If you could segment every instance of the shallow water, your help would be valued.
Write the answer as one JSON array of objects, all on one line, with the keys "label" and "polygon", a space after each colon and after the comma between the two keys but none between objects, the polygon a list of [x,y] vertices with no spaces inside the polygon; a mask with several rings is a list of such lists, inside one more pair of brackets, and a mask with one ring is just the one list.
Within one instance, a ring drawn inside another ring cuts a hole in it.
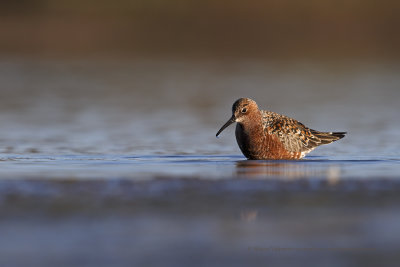
[{"label": "shallow water", "polygon": [[[400,247],[398,209],[400,184],[399,125],[400,74],[398,65],[390,63],[355,63],[336,66],[312,63],[241,62],[195,62],[171,60],[45,60],[5,58],[0,61],[0,213],[1,217],[0,264],[13,266],[34,265],[39,266],[133,264],[143,265],[169,262],[182,265],[195,262],[199,265],[239,265],[242,261],[261,264],[267,262],[292,264],[308,257],[322,263],[323,256],[329,258],[332,266],[375,263],[383,256],[393,262],[400,260],[395,252]],[[218,139],[214,134],[230,116],[231,103],[239,97],[252,97],[262,107],[293,117],[314,129],[330,131],[349,131],[343,140],[316,149],[302,161],[247,161],[240,153],[234,137],[234,127],[227,128]],[[323,251],[295,251],[296,248],[327,249]],[[287,248],[286,252],[277,252],[267,248]],[[21,250],[28,257],[19,257]]]},{"label": "shallow water", "polygon": [[230,116],[231,105],[236,98],[245,96],[254,98],[262,108],[272,110],[295,118],[314,129],[329,131],[348,131],[347,137],[333,144],[317,148],[302,162],[281,162],[270,171],[267,163],[260,163],[251,174],[260,171],[258,178],[265,176],[303,176],[315,176],[326,177],[332,170],[340,178],[398,178],[399,169],[399,131],[400,67],[396,64],[380,63],[336,65],[309,63],[245,62],[199,62],[164,60],[93,60],[89,61],[26,60],[7,58],[0,61],[0,78],[2,82],[0,90],[0,122],[2,126],[0,138],[2,177],[24,178],[41,177],[46,178],[68,176],[91,178],[120,178],[147,179],[155,176],[189,176],[214,179],[234,177],[245,172],[236,162],[244,160],[236,144],[233,127],[226,129],[219,138],[215,138],[215,133]]},{"label": "shallow water", "polygon": [[245,160],[243,156],[237,155],[138,155],[134,156],[120,155],[28,155],[4,155],[0,159],[2,166],[0,174],[3,179],[125,179],[136,181],[149,180],[156,178],[176,178],[214,180],[242,178],[255,179],[279,179],[283,180],[308,179],[315,179],[345,181],[349,179],[388,181],[398,182],[398,172],[400,160],[392,158],[362,157],[308,156],[305,160],[291,161],[261,161]]}]

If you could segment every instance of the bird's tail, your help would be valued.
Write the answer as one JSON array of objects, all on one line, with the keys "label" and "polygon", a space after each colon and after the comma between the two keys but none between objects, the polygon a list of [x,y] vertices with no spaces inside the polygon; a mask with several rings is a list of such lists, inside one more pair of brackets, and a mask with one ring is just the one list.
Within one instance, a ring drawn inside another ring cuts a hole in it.
[{"label": "bird's tail", "polygon": [[312,134],[319,139],[320,139],[321,144],[328,144],[343,138],[348,133],[346,132],[321,132],[313,130],[312,129]]}]

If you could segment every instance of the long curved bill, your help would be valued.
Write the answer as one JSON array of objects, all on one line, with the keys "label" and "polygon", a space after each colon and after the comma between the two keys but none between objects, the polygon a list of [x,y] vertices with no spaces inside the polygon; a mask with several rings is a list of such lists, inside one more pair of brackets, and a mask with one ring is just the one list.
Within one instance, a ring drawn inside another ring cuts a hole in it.
[{"label": "long curved bill", "polygon": [[236,122],[236,119],[233,115],[221,128],[217,133],[216,136],[217,138],[219,134],[226,128],[230,125]]}]

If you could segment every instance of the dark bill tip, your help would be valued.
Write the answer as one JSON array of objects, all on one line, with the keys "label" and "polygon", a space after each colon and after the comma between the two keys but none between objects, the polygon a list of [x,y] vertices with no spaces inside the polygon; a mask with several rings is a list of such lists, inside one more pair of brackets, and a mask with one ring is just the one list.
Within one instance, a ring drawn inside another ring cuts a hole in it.
[{"label": "dark bill tip", "polygon": [[221,128],[217,133],[216,136],[217,138],[218,136],[223,130],[236,121],[236,119],[233,115]]}]

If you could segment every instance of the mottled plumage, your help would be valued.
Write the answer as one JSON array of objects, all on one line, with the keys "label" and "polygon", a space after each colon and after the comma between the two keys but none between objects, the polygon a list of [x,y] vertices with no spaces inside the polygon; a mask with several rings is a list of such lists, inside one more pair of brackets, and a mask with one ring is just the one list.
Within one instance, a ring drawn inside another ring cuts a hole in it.
[{"label": "mottled plumage", "polygon": [[240,98],[232,105],[232,116],[228,122],[218,131],[217,136],[227,127],[232,123],[237,122],[235,134],[239,146],[243,154],[249,159],[300,159],[310,152],[318,146],[331,143],[344,137],[346,132],[321,132],[311,129],[294,119],[269,111],[259,110],[255,101],[247,98]]}]

